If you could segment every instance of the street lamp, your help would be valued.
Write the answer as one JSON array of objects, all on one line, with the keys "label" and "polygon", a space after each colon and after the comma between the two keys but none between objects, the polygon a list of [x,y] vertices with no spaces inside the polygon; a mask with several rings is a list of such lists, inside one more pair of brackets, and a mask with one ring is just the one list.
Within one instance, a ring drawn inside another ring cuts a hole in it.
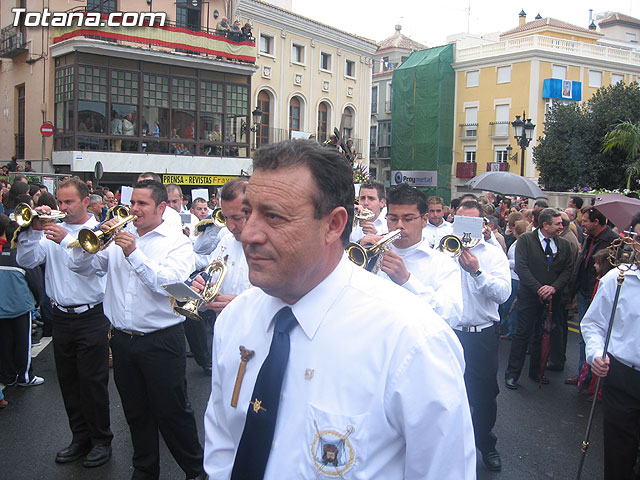
[{"label": "street lamp", "polygon": [[[511,123],[514,130],[514,137],[518,146],[520,146],[522,150],[521,161],[521,176],[524,176],[525,152],[530,143],[533,138],[533,134],[535,126],[530,119],[523,120],[526,118],[526,114],[523,110],[522,118],[518,115],[516,115],[516,119]],[[507,148],[509,154],[511,149]]]},{"label": "street lamp", "polygon": [[257,132],[261,122],[263,112],[257,106],[252,112],[253,127],[251,127],[246,123],[244,119],[241,120],[241,131],[246,133],[248,137],[248,131],[255,132],[257,137]]}]

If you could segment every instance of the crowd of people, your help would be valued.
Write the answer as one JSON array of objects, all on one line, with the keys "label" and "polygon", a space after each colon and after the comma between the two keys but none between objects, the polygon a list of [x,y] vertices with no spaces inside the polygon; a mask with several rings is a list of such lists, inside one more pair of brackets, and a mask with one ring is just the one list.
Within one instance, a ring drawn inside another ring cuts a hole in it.
[{"label": "crowd of people", "polygon": [[[107,247],[93,254],[72,246],[82,228],[109,228],[119,219],[107,220],[108,210],[119,203],[118,194],[71,177],[59,185],[56,197],[17,179],[2,195],[5,214],[0,214],[0,274],[14,301],[0,305],[0,381],[6,386],[38,386],[45,380],[34,374],[30,354],[32,321],[38,311],[52,336],[56,370],[72,439],[54,458],[60,464],[83,459],[84,467],[97,467],[109,461],[113,436],[110,425],[108,386],[110,360],[133,444],[133,479],[160,477],[159,433],[188,478],[275,479],[294,461],[304,478],[322,475],[345,477],[346,472],[366,472],[366,478],[476,478],[476,450],[489,471],[502,469],[494,428],[498,414],[498,344],[511,341],[504,386],[516,390],[529,351],[528,378],[540,385],[550,383],[543,370],[567,370],[567,383],[598,397],[592,378],[605,377],[603,390],[606,479],[631,478],[638,447],[638,345],[632,298],[640,293],[640,277],[631,269],[622,293],[608,357],[600,358],[616,282],[616,271],[609,273],[608,248],[620,235],[601,212],[574,196],[563,211],[538,200],[531,208],[528,199],[468,194],[446,203],[404,183],[389,189],[372,180],[361,185],[355,206],[352,169],[337,148],[323,148],[314,141],[293,140],[263,147],[255,154],[252,177],[231,180],[213,197],[188,199],[179,185],[163,185],[158,174],[142,173],[133,188],[129,212],[137,217],[119,230]],[[213,381],[205,417],[205,445],[200,445],[185,378],[187,343],[195,361]],[[182,302],[166,293],[167,286],[184,284],[200,294],[217,280],[201,272],[215,261],[226,267],[217,296],[200,301],[197,319],[178,315],[173,308]],[[368,249],[391,231],[397,235],[380,257],[375,275],[349,261],[344,249],[353,241]],[[55,208],[67,215],[58,223],[37,219],[19,229],[8,216],[18,203],[26,203],[45,215]],[[460,239],[460,250],[446,248],[457,217],[485,225],[478,240]],[[583,340],[580,358],[566,359],[569,320],[575,309]],[[541,349],[545,319],[551,319],[549,359]],[[640,233],[640,213],[632,219],[631,232]],[[365,209],[373,214],[354,222],[354,213]],[[11,406],[0,395],[0,407]]]}]

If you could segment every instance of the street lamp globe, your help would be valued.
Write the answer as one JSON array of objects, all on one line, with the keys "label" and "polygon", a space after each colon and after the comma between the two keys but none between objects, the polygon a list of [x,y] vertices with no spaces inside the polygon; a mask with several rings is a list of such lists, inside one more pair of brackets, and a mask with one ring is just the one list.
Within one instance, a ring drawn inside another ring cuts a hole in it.
[{"label": "street lamp globe", "polygon": [[526,137],[529,142],[533,139],[533,135],[535,127],[535,126],[536,125],[532,124],[531,119],[527,119],[526,124],[524,124],[524,128]]},{"label": "street lamp globe", "polygon": [[525,123],[521,119],[519,115],[516,115],[516,120],[513,121],[512,124],[514,131],[514,135],[517,139],[521,138],[523,134],[523,130]]}]

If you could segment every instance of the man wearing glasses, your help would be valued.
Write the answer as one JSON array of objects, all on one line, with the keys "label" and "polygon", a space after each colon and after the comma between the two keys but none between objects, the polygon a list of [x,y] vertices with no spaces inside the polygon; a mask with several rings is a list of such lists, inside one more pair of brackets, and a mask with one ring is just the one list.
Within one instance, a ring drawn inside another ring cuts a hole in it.
[{"label": "man wearing glasses", "polygon": [[[389,231],[400,230],[401,235],[384,255],[379,275],[388,279],[421,297],[451,326],[458,325],[462,313],[461,274],[455,262],[445,254],[431,248],[427,240],[422,238],[422,231],[427,221],[427,197],[417,189],[406,184],[402,184],[389,191],[387,198],[387,225]],[[375,243],[380,237],[371,235],[364,238],[362,244]]]}]

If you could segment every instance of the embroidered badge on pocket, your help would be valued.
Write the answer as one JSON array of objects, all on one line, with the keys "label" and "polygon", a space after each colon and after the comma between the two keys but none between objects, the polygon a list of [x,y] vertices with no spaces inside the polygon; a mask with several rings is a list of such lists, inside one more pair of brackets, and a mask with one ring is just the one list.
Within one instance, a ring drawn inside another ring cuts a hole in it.
[{"label": "embroidered badge on pocket", "polygon": [[314,419],[314,424],[316,432],[311,448],[311,453],[314,465],[316,469],[316,475],[321,474],[331,477],[342,477],[343,474],[350,470],[353,465],[356,455],[349,438],[355,431],[355,427],[351,425],[347,425],[345,433],[329,429],[320,430],[316,421]]}]

